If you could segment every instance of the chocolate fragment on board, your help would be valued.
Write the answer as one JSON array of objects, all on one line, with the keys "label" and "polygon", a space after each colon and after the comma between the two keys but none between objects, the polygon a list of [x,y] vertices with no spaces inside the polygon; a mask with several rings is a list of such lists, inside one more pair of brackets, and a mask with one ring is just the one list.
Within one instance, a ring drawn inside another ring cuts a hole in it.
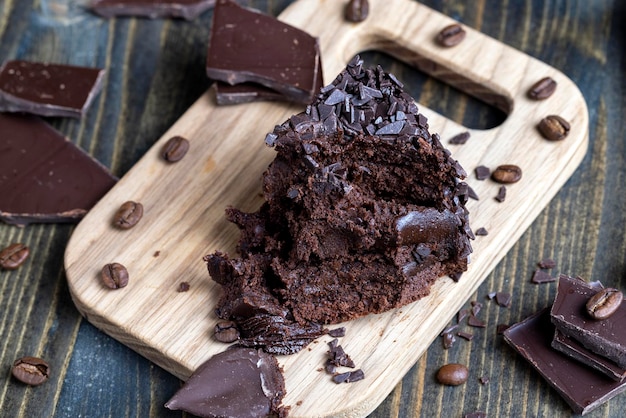
[{"label": "chocolate fragment on board", "polygon": [[538,267],[544,269],[551,269],[556,267],[556,263],[553,259],[547,258],[538,262]]},{"label": "chocolate fragment on board", "polygon": [[534,273],[531,279],[531,282],[536,284],[540,284],[552,282],[556,281],[557,279],[548,273],[538,269]]},{"label": "chocolate fragment on board", "polygon": [[214,6],[216,0],[162,0],[158,1],[152,0],[92,0],[89,7],[93,12],[103,17],[108,18],[119,16],[131,16],[153,18],[151,19],[167,17],[182,18],[188,20],[194,19],[205,11]]},{"label": "chocolate fragment on board", "polygon": [[490,177],[491,173],[491,171],[488,167],[484,166],[480,165],[482,166],[477,166],[475,169],[475,174],[477,179],[480,180],[484,180]]},{"label": "chocolate fragment on board", "polygon": [[500,186],[498,190],[498,192],[495,198],[498,202],[504,202],[506,198],[506,193],[507,191],[506,186]]},{"label": "chocolate fragment on board", "polygon": [[551,347],[551,342],[555,332],[555,328],[550,319],[550,309],[544,309],[538,313],[511,327],[504,332],[505,341],[531,364],[547,382],[551,386],[562,396],[576,414],[586,414],[625,390],[626,390],[626,380],[619,382],[614,381],[599,373],[595,370],[559,352]]},{"label": "chocolate fragment on board", "polygon": [[319,47],[317,39],[303,31],[280,21],[273,17],[250,9],[244,8],[229,0],[218,0],[215,6],[206,64],[206,71],[209,78],[233,85],[245,82],[254,82],[279,92],[293,101],[306,104],[310,103],[316,93],[320,57]]},{"label": "chocolate fragment on board", "polygon": [[556,327],[564,334],[583,344],[588,349],[615,362],[618,366],[626,368],[626,329],[623,325],[626,321],[626,304],[622,304],[609,318],[602,320],[593,319],[587,315],[585,306],[588,300],[597,293],[598,289],[581,279],[570,277],[566,275],[560,275],[556,296],[551,311],[551,318]]},{"label": "chocolate fragment on board", "polygon": [[10,224],[23,225],[35,222],[76,222],[116,183],[116,178],[111,175],[108,170],[39,118],[31,116],[0,114],[0,164],[0,220]]},{"label": "chocolate fragment on board", "polygon": [[487,236],[488,234],[487,228],[481,227],[475,231],[475,235],[478,236]]},{"label": "chocolate fragment on board", "polygon": [[455,145],[461,145],[466,143],[470,137],[470,132],[466,131],[456,135],[449,139],[449,143]]},{"label": "chocolate fragment on board", "polygon": [[32,62],[19,60],[5,62],[0,70],[0,112],[22,112],[44,116],[74,117],[78,118],[83,115],[101,88],[104,70],[100,69],[59,64]]},{"label": "chocolate fragment on board", "polygon": [[281,403],[285,394],[284,377],[276,359],[262,350],[250,348],[234,347],[211,357],[194,372],[184,385],[164,406],[169,409],[185,411],[194,415],[208,417],[263,417],[275,414],[282,418],[286,415]]}]

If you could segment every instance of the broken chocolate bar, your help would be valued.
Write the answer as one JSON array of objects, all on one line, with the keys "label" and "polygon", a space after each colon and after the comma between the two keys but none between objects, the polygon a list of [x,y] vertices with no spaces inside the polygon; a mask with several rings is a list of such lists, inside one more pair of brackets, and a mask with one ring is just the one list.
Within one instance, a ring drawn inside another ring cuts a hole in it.
[{"label": "broken chocolate bar", "polygon": [[626,369],[620,367],[613,362],[601,356],[594,353],[586,348],[575,340],[566,336],[558,330],[556,330],[551,344],[553,348],[571,357],[576,360],[605,374],[613,380],[620,381],[626,377]]},{"label": "broken chocolate bar", "polygon": [[564,399],[570,406],[576,414],[586,414],[625,390],[626,390],[626,381],[617,382],[551,348],[551,342],[555,329],[550,320],[550,309],[545,309],[540,312],[509,328],[504,333],[505,341],[531,364],[543,377]]},{"label": "broken chocolate bar", "polygon": [[158,1],[152,0],[93,0],[90,5],[90,9],[95,13],[106,18],[111,18],[117,16],[132,16],[153,18],[168,17],[182,18],[188,20],[194,19],[205,11],[214,6],[216,0],[162,0]]},{"label": "broken chocolate bar", "polygon": [[180,390],[165,404],[166,408],[173,410],[182,410],[201,417],[249,417],[284,416],[283,409],[280,405],[285,394],[284,379],[278,363],[274,357],[258,349],[234,347],[213,356],[199,367]]},{"label": "broken chocolate bar", "polygon": [[217,0],[214,11],[206,65],[207,77],[232,85],[248,82],[257,83],[280,93],[295,102],[309,104],[319,88],[318,84],[320,53],[317,39],[303,31],[280,21],[275,18],[250,9],[244,8],[229,0]]},{"label": "broken chocolate bar", "polygon": [[100,91],[104,70],[92,68],[46,63],[40,63],[18,60],[5,62],[0,71],[0,112],[22,112],[45,116],[80,117],[85,112],[96,94]]},{"label": "broken chocolate bar", "polygon": [[585,306],[587,302],[598,290],[581,279],[560,275],[557,292],[551,312],[552,321],[561,332],[579,342],[588,349],[614,362],[621,367],[626,368],[626,329],[623,325],[626,321],[626,306],[623,302],[612,316],[603,320],[596,320],[587,315],[585,311]]},{"label": "broken chocolate bar", "polygon": [[10,224],[23,225],[33,222],[76,222],[115,184],[116,180],[107,169],[89,156],[39,118],[32,116],[0,114],[0,184],[0,220]]}]

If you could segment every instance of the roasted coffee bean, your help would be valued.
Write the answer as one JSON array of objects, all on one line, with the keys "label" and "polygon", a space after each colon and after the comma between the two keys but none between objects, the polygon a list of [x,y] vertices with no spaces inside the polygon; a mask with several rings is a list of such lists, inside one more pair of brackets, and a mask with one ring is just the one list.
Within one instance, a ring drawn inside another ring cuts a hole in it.
[{"label": "roasted coffee bean", "polygon": [[240,335],[239,331],[236,325],[233,321],[221,321],[216,324],[214,331],[214,335],[217,340],[224,343],[230,343],[238,340]]},{"label": "roasted coffee bean", "polygon": [[528,92],[528,96],[532,99],[537,100],[542,100],[546,99],[552,95],[556,91],[557,84],[555,80],[549,77],[545,77],[537,82],[530,88]]},{"label": "roasted coffee bean", "polygon": [[448,47],[454,46],[458,44],[464,40],[466,35],[466,31],[458,24],[451,24],[440,31],[437,37],[437,41],[442,45]]},{"label": "roasted coffee bean", "polygon": [[543,137],[551,141],[556,141],[563,140],[568,134],[570,130],[570,124],[566,120],[561,117],[557,115],[549,115],[540,121],[538,128]]},{"label": "roasted coffee bean", "polygon": [[107,287],[112,289],[116,289],[121,288],[127,286],[129,279],[129,274],[126,268],[122,264],[116,263],[111,263],[104,266],[101,271],[101,277],[103,284]]},{"label": "roasted coffee bean", "polygon": [[346,6],[345,11],[345,20],[356,23],[364,21],[368,17],[369,11],[369,4],[368,0],[350,0]]},{"label": "roasted coffee bean", "polygon": [[180,136],[174,136],[167,141],[162,150],[161,154],[163,159],[169,162],[176,162],[180,160],[185,156],[189,149],[190,144],[188,140]]},{"label": "roasted coffee bean", "polygon": [[143,215],[143,205],[140,203],[132,201],[127,201],[121,205],[116,213],[113,218],[113,224],[119,228],[124,229],[129,229],[136,225],[139,222]]},{"label": "roasted coffee bean", "polygon": [[610,317],[620,306],[623,300],[623,295],[621,291],[613,288],[605,288],[600,291],[590,298],[586,304],[586,310],[590,317],[600,320]]},{"label": "roasted coffee bean", "polygon": [[451,363],[441,367],[437,373],[436,377],[439,382],[445,385],[449,385],[456,386],[464,383],[467,381],[469,374],[468,368],[464,365],[456,363]]},{"label": "roasted coffee bean", "polygon": [[30,252],[29,248],[25,245],[20,243],[14,243],[5,248],[0,251],[0,267],[7,270],[14,270],[21,266],[25,261],[28,257]]},{"label": "roasted coffee bean", "polygon": [[45,360],[35,357],[26,356],[18,359],[14,363],[12,369],[12,375],[18,380],[26,384],[35,386],[43,383],[48,380],[50,372],[48,363]]},{"label": "roasted coffee bean", "polygon": [[499,165],[492,173],[491,178],[498,183],[507,184],[514,183],[520,180],[522,176],[522,172],[521,168],[515,165],[511,164]]}]

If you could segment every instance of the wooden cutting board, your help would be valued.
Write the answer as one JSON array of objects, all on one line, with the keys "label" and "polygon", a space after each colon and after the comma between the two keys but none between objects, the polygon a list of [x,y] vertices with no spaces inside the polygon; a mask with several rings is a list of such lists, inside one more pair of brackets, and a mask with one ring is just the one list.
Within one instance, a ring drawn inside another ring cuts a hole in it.
[{"label": "wooden cutting board", "polygon": [[[346,23],[343,19],[344,0],[298,0],[283,12],[279,18],[320,38],[326,84],[360,51],[376,49],[385,51],[507,111],[510,115],[501,126],[488,130],[470,130],[471,138],[466,145],[448,145],[469,174],[468,182],[481,198],[468,202],[473,228],[485,227],[490,235],[476,238],[469,270],[457,284],[448,278],[440,279],[427,297],[404,308],[347,322],[347,334],[340,342],[366,375],[365,381],[336,386],[320,368],[325,362],[327,336],[296,355],[278,358],[285,371],[287,393],[284,403],[291,406],[292,417],[332,416],[361,417],[374,410],[421,355],[571,175],[584,156],[588,142],[588,116],[585,101],[573,82],[554,68],[467,27],[467,39],[453,48],[442,48],[433,41],[438,31],[455,21],[411,0],[370,0],[370,18],[361,24]],[[212,340],[212,330],[218,318],[212,312],[221,291],[210,279],[201,257],[218,249],[233,254],[239,231],[224,219],[224,209],[229,205],[252,211],[261,205],[260,176],[275,154],[264,145],[265,134],[302,108],[294,105],[262,103],[217,107],[212,89],[202,96],[91,211],[77,227],[66,249],[65,262],[70,291],[77,308],[92,324],[184,380],[202,362],[227,346]],[[505,163],[516,164],[524,170],[521,182],[509,186],[505,203],[494,200],[499,185],[489,180],[477,181],[472,171],[480,164],[492,168]],[[128,200],[140,201],[146,210],[140,224],[125,232],[111,227],[111,218],[120,204]],[[545,115],[557,114],[571,122],[571,132],[563,142],[549,142],[540,136],[535,126]],[[114,292],[100,285],[98,271],[109,262],[123,263],[130,271],[130,285]],[[175,134],[191,140],[191,151],[179,163],[167,164],[158,155],[165,141]],[[439,132],[446,146],[449,138],[467,129],[421,106],[420,110],[428,117],[432,132]],[[556,93],[546,101],[532,101],[525,96],[529,86],[547,75],[559,82]],[[176,291],[183,280],[191,284],[188,293]]]}]

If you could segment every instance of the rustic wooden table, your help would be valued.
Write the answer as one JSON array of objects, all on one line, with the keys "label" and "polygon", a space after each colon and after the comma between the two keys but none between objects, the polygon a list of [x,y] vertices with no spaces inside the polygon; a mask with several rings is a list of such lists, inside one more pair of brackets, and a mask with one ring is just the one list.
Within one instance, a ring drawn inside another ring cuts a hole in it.
[{"label": "rustic wooden table", "polygon": [[[588,103],[590,122],[589,152],[571,179],[470,299],[483,302],[490,291],[503,290],[513,293],[513,305],[507,310],[487,304],[481,314],[488,328],[475,330],[472,341],[461,340],[446,351],[438,339],[375,411],[371,417],[443,416],[456,418],[480,409],[490,416],[561,416],[572,414],[565,402],[496,335],[496,324],[515,322],[549,304],[555,292],[555,284],[535,285],[529,282],[537,261],[548,256],[558,262],[553,274],[561,272],[598,280],[615,287],[626,288],[626,192],[626,130],[623,122],[626,115],[626,2],[604,0],[526,1],[502,2],[498,0],[464,1],[427,0],[423,3],[559,69],[577,83]],[[212,12],[193,20],[102,19],[84,10],[85,0],[0,0],[0,60],[18,58],[107,68],[104,88],[83,120],[48,119],[50,123],[117,174],[122,177],[152,144],[210,86],[203,69]],[[33,225],[23,228],[0,224],[0,247],[19,241],[31,247],[31,258],[17,271],[0,271],[0,397],[0,416],[14,417],[181,416],[162,406],[181,384],[179,380],[101,332],[82,319],[72,303],[63,271],[63,252],[74,227],[70,225]],[[471,128],[492,128],[507,116],[379,52],[365,52],[366,63],[379,63],[402,79],[419,102]],[[9,369],[15,358],[26,355],[41,356],[52,366],[51,380],[38,387],[26,387],[10,377]],[[442,387],[433,376],[442,363],[458,362],[470,365],[470,380],[462,387]],[[626,406],[626,395],[619,396],[589,416],[622,416]],[[291,1],[251,0],[240,2],[277,16]],[[478,381],[483,375],[490,379],[484,385]]]}]

